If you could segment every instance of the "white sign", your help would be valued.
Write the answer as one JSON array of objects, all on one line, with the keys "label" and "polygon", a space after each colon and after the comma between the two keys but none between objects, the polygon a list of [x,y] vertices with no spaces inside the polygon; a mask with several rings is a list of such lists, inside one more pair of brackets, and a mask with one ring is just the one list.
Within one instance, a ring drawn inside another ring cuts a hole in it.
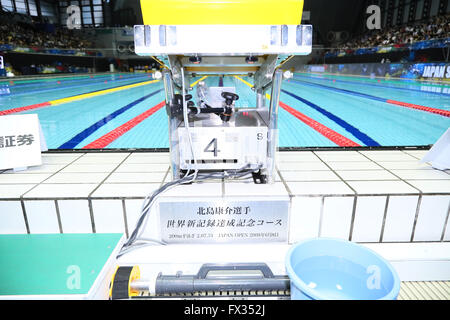
[{"label": "white sign", "polygon": [[431,65],[429,66],[425,66],[422,76],[424,78],[439,78],[444,79],[442,78],[450,79],[450,65]]},{"label": "white sign", "polygon": [[37,114],[28,114],[26,115],[18,115],[0,116],[0,169],[22,168],[30,166],[42,165],[41,150],[41,133],[39,121]]},{"label": "white sign", "polygon": [[225,200],[211,199],[207,201],[190,200],[184,201],[175,201],[171,200],[159,202],[160,215],[161,239],[167,243],[216,243],[283,242],[287,241],[288,229],[289,199],[254,200]]},{"label": "white sign", "polygon": [[4,69],[4,61],[2,56],[0,56],[0,70],[3,69]]}]

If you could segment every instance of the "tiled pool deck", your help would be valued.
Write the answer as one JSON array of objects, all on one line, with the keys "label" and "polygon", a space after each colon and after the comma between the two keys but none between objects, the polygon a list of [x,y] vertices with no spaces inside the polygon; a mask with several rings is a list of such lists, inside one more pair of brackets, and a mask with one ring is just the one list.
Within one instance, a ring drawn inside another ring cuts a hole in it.
[{"label": "tiled pool deck", "polygon": [[[420,159],[428,152],[423,150],[396,150],[392,151],[312,151],[278,152],[276,184],[270,185],[255,185],[250,181],[218,181],[176,187],[164,193],[163,197],[178,197],[190,195],[209,197],[246,196],[289,196],[291,203],[289,243],[311,237],[335,237],[360,242],[444,242],[450,240],[449,212],[450,194],[450,172],[434,170],[429,164],[421,164]],[[25,233],[100,233],[119,232],[130,233],[137,220],[144,197],[169,180],[169,153],[116,152],[76,153],[44,153],[42,165],[20,172],[4,171],[0,176],[0,234]]]}]

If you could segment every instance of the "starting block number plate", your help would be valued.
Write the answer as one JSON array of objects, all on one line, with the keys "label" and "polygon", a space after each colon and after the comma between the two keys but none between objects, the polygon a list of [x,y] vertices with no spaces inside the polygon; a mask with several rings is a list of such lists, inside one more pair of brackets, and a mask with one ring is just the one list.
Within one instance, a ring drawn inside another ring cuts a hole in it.
[{"label": "starting block number plate", "polygon": [[[206,135],[206,130],[202,130],[203,132],[193,132],[191,135],[194,151],[197,158],[202,160],[206,159],[208,160],[231,159],[239,158],[240,152],[239,146],[240,146],[238,133],[226,133],[220,130],[215,130]],[[189,139],[187,135],[181,135],[180,142],[182,159],[187,159],[191,158],[191,153]]]},{"label": "starting block number plate", "polygon": [[[267,128],[259,127],[254,128],[222,129],[193,128],[191,131],[192,144],[197,161],[210,160],[216,160],[218,164],[225,160],[234,163],[242,165],[251,159],[256,163],[265,161],[267,150]],[[186,169],[188,163],[192,160],[190,142],[185,130],[179,130],[181,168]]]},{"label": "starting block number plate", "polygon": [[159,204],[161,235],[162,240],[168,243],[216,243],[257,242],[287,242],[288,228],[289,200],[266,200],[244,201],[194,201],[190,202],[184,201],[166,201],[162,200]]}]

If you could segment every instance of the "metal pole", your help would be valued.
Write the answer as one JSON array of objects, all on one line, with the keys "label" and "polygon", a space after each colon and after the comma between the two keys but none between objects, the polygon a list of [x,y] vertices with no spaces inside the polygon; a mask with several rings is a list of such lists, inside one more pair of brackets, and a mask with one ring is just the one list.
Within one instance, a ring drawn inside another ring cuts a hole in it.
[{"label": "metal pole", "polygon": [[169,146],[170,150],[171,166],[172,176],[173,180],[180,178],[179,150],[177,130],[180,122],[176,117],[172,117],[169,108],[174,96],[174,89],[173,82],[171,74],[169,70],[165,70],[162,72],[165,91],[166,110],[168,115]]},{"label": "metal pole", "polygon": [[265,99],[264,97],[264,93],[262,89],[258,89],[257,91],[256,104],[257,109],[264,107],[265,103],[264,104]]},{"label": "metal pole", "polygon": [[82,9],[81,2],[82,1],[78,0],[78,7],[80,8],[81,20],[82,27],[84,28],[85,24],[84,22],[84,18]]},{"label": "metal pole", "polygon": [[92,22],[92,26],[95,27],[95,21],[94,12],[93,1],[91,0],[88,2],[90,3],[91,15]]},{"label": "metal pole", "polygon": [[56,12],[57,22],[58,20],[57,24],[61,27],[62,26],[61,17],[61,7],[59,2],[56,2]]},{"label": "metal pole", "polygon": [[25,0],[25,4],[27,15],[31,16],[30,11],[29,3],[28,0]]},{"label": "metal pole", "polygon": [[39,21],[42,22],[42,16],[41,5],[40,0],[36,0],[35,2],[38,16]]},{"label": "metal pole", "polygon": [[274,180],[274,174],[275,170],[276,156],[278,141],[278,113],[280,97],[282,81],[283,74],[281,70],[277,69],[274,74],[272,84],[272,88],[270,100],[269,117],[269,128],[267,145],[268,149],[267,156],[267,172],[268,182],[273,184]]}]

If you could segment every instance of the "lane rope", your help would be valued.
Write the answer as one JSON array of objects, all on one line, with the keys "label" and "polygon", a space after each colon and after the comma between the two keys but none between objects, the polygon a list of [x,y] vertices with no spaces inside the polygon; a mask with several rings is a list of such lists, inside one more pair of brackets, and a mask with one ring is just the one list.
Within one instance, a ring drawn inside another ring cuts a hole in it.
[{"label": "lane rope", "polygon": [[290,82],[295,82],[303,85],[315,87],[324,88],[329,90],[361,97],[390,104],[427,112],[447,117],[450,117],[450,111],[441,109],[424,106],[420,105],[393,100],[379,97],[362,93],[345,89],[341,89],[327,86],[319,84],[307,82],[308,81],[294,80],[291,79]]},{"label": "lane rope", "polygon": [[394,86],[390,86],[378,84],[361,82],[346,80],[338,79],[326,78],[322,78],[317,76],[313,77],[313,76],[310,77],[302,75],[298,75],[293,77],[293,79],[301,81],[299,78],[306,79],[318,80],[322,81],[335,82],[347,83],[352,84],[364,86],[369,86],[379,88],[384,88],[400,90],[414,92],[416,92],[424,94],[430,94],[443,95],[450,96],[450,94],[443,92],[428,91],[415,89],[398,87]]},{"label": "lane rope", "polygon": [[[346,147],[351,147],[362,146],[357,143],[346,137],[340,134],[328,127],[309,117],[297,110],[280,101],[279,104],[282,108],[295,117],[300,120],[313,129],[339,146]],[[239,80],[251,88],[254,86],[238,76],[234,76]],[[270,95],[266,93],[266,98],[270,100]]]},{"label": "lane rope", "polygon": [[380,146],[380,144],[376,141],[360,130],[346,121],[336,115],[313,103],[305,99],[283,89],[282,92],[290,96],[307,105],[313,109],[317,111],[344,129],[366,145],[367,146]]},{"label": "lane rope", "polygon": [[280,107],[281,107],[295,117],[328,139],[333,142],[337,145],[341,147],[357,147],[361,146],[361,145],[351,140],[329,128],[322,124],[307,116],[295,109],[291,107],[280,101]]},{"label": "lane rope", "polygon": [[[100,149],[106,147],[121,136],[155,113],[165,106],[166,102],[163,101],[141,114],[125,123],[94,141],[82,148],[84,149]],[[201,81],[207,78],[209,76],[204,76],[196,81],[189,86],[194,87]]]},{"label": "lane rope", "polygon": [[165,101],[163,101],[158,104],[150,109],[113,130],[104,135],[98,139],[90,143],[81,149],[101,149],[106,147],[121,136],[152,115],[158,111],[165,106]]},{"label": "lane rope", "polygon": [[120,91],[138,87],[154,83],[159,82],[159,80],[151,80],[153,81],[138,82],[133,84],[115,87],[113,88],[98,90],[91,92],[87,93],[59,99],[49,101],[41,103],[0,111],[0,116],[5,115],[21,112],[32,110],[44,107],[53,106],[57,105],[86,99],[98,96]]},{"label": "lane rope", "polygon": [[124,106],[109,114],[93,124],[82,131],[60,146],[58,149],[71,149],[75,148],[78,144],[112,120],[130,109],[136,105],[140,103],[162,91],[162,89],[159,89],[128,104]]}]

